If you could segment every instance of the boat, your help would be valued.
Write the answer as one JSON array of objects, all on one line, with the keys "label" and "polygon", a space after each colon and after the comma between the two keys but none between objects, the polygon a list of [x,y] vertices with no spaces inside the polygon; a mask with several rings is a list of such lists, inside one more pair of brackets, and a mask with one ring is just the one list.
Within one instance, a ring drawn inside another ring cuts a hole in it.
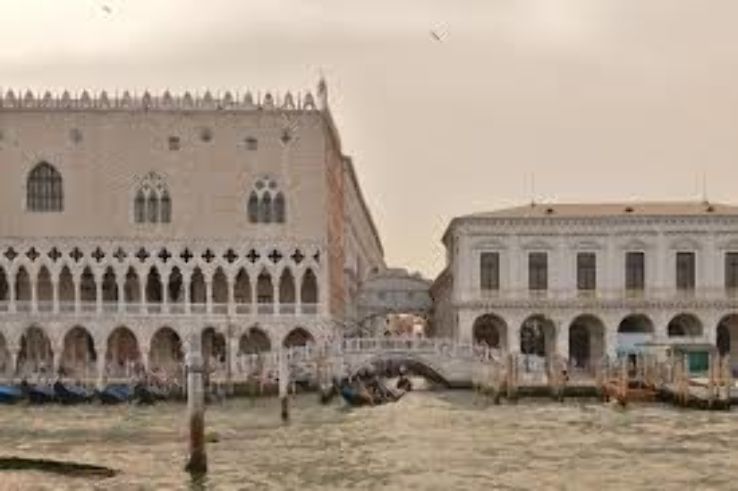
[{"label": "boat", "polygon": [[60,381],[56,381],[53,387],[56,400],[64,404],[75,404],[89,402],[92,400],[93,394],[92,392],[83,387],[65,384]]},{"label": "boat", "polygon": [[17,402],[23,399],[24,395],[23,391],[17,387],[8,385],[0,385],[0,404],[12,404]]},{"label": "boat", "polygon": [[139,404],[148,405],[152,405],[156,402],[166,400],[168,396],[162,389],[155,386],[142,383],[139,383],[134,386],[133,393],[133,399]]},{"label": "boat", "polygon": [[380,405],[391,402],[396,402],[403,397],[406,392],[396,392],[379,383],[380,390],[384,393],[384,396],[379,398],[373,398],[371,394],[364,388],[359,388],[353,385],[345,384],[341,385],[339,392],[346,403],[355,407]]},{"label": "boat", "polygon": [[132,400],[134,393],[130,386],[126,384],[110,384],[101,390],[97,391],[97,396],[103,404],[118,404],[128,402]]},{"label": "boat", "polygon": [[411,382],[409,378],[408,378],[403,375],[398,380],[396,384],[396,388],[399,390],[405,391],[406,392],[411,391],[413,387]]},{"label": "boat", "polygon": [[53,402],[56,400],[56,396],[53,386],[39,384],[37,385],[28,385],[26,388],[27,397],[32,404],[44,404]]}]

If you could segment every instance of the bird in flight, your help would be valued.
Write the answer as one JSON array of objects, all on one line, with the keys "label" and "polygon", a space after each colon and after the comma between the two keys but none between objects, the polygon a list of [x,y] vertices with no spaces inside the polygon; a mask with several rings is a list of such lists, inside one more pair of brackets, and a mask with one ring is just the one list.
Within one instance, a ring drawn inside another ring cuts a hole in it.
[{"label": "bird in flight", "polygon": [[447,37],[448,33],[444,28],[443,30],[437,29],[433,29],[431,30],[430,31],[431,37],[435,40],[439,42],[441,42]]},{"label": "bird in flight", "polygon": [[107,13],[110,14],[112,14],[112,8],[108,5],[102,5],[102,10]]}]

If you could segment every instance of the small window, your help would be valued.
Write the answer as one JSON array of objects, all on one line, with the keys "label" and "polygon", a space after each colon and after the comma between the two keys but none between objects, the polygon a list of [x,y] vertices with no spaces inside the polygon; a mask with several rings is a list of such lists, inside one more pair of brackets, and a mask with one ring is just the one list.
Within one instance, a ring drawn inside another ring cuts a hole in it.
[{"label": "small window", "polygon": [[253,137],[249,137],[245,139],[245,141],[247,150],[254,151],[258,149],[258,140]]},{"label": "small window", "polygon": [[483,290],[499,290],[499,252],[482,252],[480,256],[480,288]]},{"label": "small window", "polygon": [[212,141],[213,137],[213,133],[211,129],[209,128],[201,128],[200,133],[200,137],[201,141],[206,142],[206,143]]},{"label": "small window", "polygon": [[577,288],[581,291],[591,291],[596,289],[596,254],[592,252],[581,252],[577,254]]},{"label": "small window", "polygon": [[540,291],[548,289],[547,260],[547,254],[544,252],[531,252],[528,257],[529,265],[529,290]]},{"label": "small window", "polygon": [[176,151],[180,150],[180,138],[176,136],[170,136],[168,139],[168,146],[170,151]]},{"label": "small window", "polygon": [[725,285],[726,289],[734,290],[738,290],[738,252],[726,252],[725,257]]},{"label": "small window", "polygon": [[696,281],[695,252],[677,252],[676,257],[676,285],[678,290],[694,290]]},{"label": "small window", "polygon": [[626,252],[626,289],[631,291],[638,290],[644,290],[645,284],[645,254],[642,252]]}]

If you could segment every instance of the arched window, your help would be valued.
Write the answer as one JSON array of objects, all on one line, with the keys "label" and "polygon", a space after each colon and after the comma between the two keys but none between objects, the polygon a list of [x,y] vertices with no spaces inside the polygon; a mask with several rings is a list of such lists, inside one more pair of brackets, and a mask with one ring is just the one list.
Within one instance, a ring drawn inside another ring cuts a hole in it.
[{"label": "arched window", "polygon": [[172,200],[165,181],[163,178],[154,172],[151,172],[143,178],[139,180],[134,200],[133,216],[135,223],[171,223],[172,217]]},{"label": "arched window", "polygon": [[61,212],[63,209],[63,187],[61,174],[51,165],[45,162],[41,162],[33,168],[29,174],[27,181],[27,210],[35,212]]},{"label": "arched window", "polygon": [[257,180],[252,191],[249,196],[247,207],[248,216],[251,223],[285,223],[286,219],[286,202],[284,194],[280,191],[276,181],[269,178],[263,178]]}]

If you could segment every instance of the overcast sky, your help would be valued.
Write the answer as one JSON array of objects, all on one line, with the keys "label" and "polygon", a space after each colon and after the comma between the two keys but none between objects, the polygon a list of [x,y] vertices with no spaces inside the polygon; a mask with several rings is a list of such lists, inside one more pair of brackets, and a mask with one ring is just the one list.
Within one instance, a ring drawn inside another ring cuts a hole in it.
[{"label": "overcast sky", "polygon": [[[738,3],[734,0],[125,0],[0,0],[0,88],[183,90],[301,90],[315,87],[321,68],[328,83],[332,111],[338,123],[345,153],[353,157],[363,190],[383,240],[388,263],[435,276],[445,264],[440,238],[452,216],[529,202],[532,196],[530,174],[535,173],[535,195],[539,202],[700,199],[704,172],[710,200],[738,202]],[[448,33],[441,43],[433,39],[429,30]]]}]

